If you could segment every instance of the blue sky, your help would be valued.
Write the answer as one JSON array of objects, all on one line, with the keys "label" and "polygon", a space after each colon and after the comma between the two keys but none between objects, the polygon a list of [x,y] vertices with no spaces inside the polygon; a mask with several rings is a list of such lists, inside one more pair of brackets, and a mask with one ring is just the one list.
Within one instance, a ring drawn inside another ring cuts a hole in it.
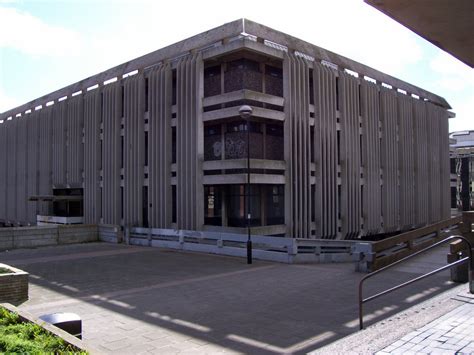
[{"label": "blue sky", "polygon": [[245,17],[300,38],[358,61],[442,96],[450,103],[457,117],[450,121],[450,131],[474,129],[474,70],[359,0],[307,1],[293,0],[282,7],[272,2],[242,0],[237,3],[205,0],[196,1],[96,0],[37,0],[0,0],[0,112],[2,112],[106,69],[185,38],[241,17]]}]

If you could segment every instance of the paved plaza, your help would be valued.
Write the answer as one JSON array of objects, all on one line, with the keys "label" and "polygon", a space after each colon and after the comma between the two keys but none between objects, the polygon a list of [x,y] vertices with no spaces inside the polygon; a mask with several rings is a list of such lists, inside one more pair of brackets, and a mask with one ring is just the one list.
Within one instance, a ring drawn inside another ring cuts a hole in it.
[{"label": "paved plaza", "polygon": [[381,351],[377,352],[377,355],[418,353],[421,354],[474,354],[474,298],[473,298],[457,308],[434,321],[408,334],[399,340],[386,347]]},{"label": "paved plaza", "polygon": [[[354,271],[354,267],[351,263],[334,264],[291,265],[258,261],[249,266],[244,259],[143,247],[139,247],[102,243],[85,244],[12,251],[0,253],[0,261],[30,272],[30,299],[19,307],[37,316],[55,312],[76,312],[83,320],[83,339],[105,353],[233,353],[264,354],[305,353],[316,350],[358,331],[357,285],[363,274]],[[432,297],[448,292],[455,293],[459,286],[450,282],[446,272],[367,304],[365,308],[365,321],[367,326],[413,308]],[[446,250],[438,250],[422,259],[381,275],[367,282],[367,295],[409,279],[430,268],[445,264]],[[425,324],[456,308],[460,304],[453,301],[441,303],[422,316]],[[417,328],[413,326],[400,335],[400,339]],[[392,343],[385,342],[377,350],[385,348]]]}]

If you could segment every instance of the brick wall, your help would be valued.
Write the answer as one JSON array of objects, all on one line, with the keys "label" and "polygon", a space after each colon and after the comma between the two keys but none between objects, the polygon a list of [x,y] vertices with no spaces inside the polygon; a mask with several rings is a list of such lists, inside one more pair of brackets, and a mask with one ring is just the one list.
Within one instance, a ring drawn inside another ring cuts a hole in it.
[{"label": "brick wall", "polygon": [[28,300],[28,278],[29,274],[23,271],[9,266],[4,264],[0,264],[0,267],[5,268],[12,270],[12,273],[4,274],[0,274],[0,303],[10,303],[16,305]]}]

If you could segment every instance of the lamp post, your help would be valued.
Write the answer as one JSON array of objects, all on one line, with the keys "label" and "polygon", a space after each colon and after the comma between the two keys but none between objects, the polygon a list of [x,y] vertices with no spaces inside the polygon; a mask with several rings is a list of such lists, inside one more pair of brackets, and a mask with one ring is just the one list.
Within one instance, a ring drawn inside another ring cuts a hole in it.
[{"label": "lamp post", "polygon": [[247,244],[247,264],[252,264],[252,246],[250,226],[250,221],[251,217],[250,210],[250,124],[249,119],[252,115],[253,110],[249,105],[244,105],[239,108],[239,114],[241,118],[246,120],[247,136],[247,173],[246,196],[246,205],[245,212],[246,210],[247,228],[248,237]]}]

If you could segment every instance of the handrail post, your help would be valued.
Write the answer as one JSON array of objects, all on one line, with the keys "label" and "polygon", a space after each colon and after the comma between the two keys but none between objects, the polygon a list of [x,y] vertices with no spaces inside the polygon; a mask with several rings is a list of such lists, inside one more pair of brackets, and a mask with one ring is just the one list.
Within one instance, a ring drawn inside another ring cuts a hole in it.
[{"label": "handrail post", "polygon": [[363,328],[363,301],[362,288],[363,280],[361,280],[361,281],[359,284],[359,325],[361,331]]},{"label": "handrail post", "polygon": [[[474,224],[474,211],[462,211],[462,222],[459,229],[464,238],[465,238],[472,244],[474,244],[474,233],[472,227],[473,222]],[[474,294],[474,261],[471,256],[468,268],[468,275],[469,289],[471,294]],[[472,249],[470,253],[472,256]]]}]

